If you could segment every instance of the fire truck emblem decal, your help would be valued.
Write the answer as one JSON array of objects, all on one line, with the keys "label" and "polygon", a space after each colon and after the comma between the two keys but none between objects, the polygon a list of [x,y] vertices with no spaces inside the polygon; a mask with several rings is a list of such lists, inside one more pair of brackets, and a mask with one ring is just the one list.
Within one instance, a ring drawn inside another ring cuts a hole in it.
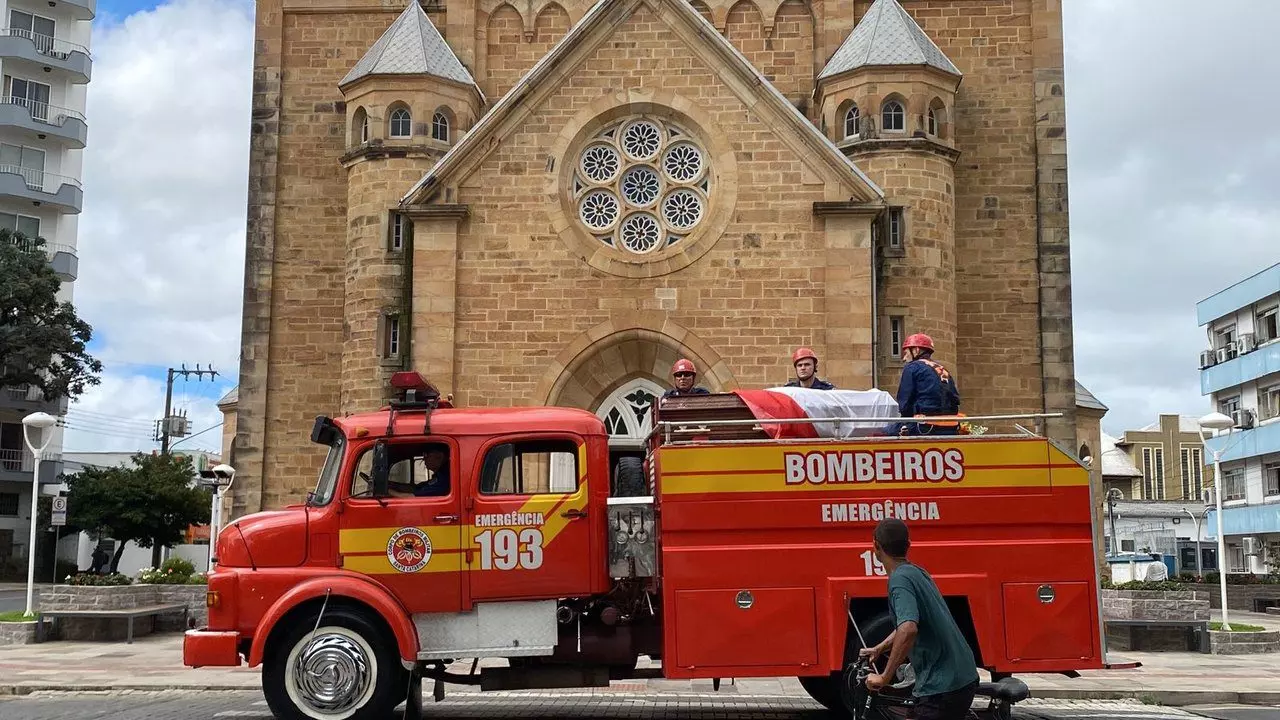
[{"label": "fire truck emblem decal", "polygon": [[387,545],[387,557],[392,567],[403,573],[417,572],[427,565],[432,555],[432,546],[429,538],[423,531],[415,527],[405,527],[392,534]]}]

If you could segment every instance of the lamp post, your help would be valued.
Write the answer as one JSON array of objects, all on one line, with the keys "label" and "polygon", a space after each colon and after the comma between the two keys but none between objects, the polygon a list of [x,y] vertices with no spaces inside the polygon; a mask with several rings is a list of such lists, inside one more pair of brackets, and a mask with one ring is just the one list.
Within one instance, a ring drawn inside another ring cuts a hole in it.
[{"label": "lamp post", "polygon": [[[1183,512],[1189,515],[1193,521],[1195,528],[1196,562],[1195,566],[1197,579],[1203,576],[1201,555],[1200,524],[1200,517],[1183,507]],[[1204,512],[1208,512],[1206,507]]]},{"label": "lamp post", "polygon": [[[1223,508],[1222,504],[1223,482],[1220,465],[1222,449],[1212,450],[1213,459],[1219,571],[1222,618],[1222,627],[1224,631],[1231,631],[1228,619],[1225,557],[1225,539],[1223,531]],[[1203,428],[1214,430],[1230,430],[1235,424],[1231,417],[1219,412],[1214,412],[1200,418],[1202,445],[1207,451],[1207,441],[1204,437]]]},{"label": "lamp post", "polygon": [[202,471],[201,475],[212,490],[209,548],[208,553],[208,571],[212,572],[216,548],[216,544],[221,522],[221,502],[223,494],[230,486],[233,481],[236,472],[234,468],[226,464],[219,464],[211,469]]},{"label": "lamp post", "polygon": [[[25,617],[34,616],[33,605],[34,592],[36,529],[37,521],[41,455],[52,440],[52,433],[46,431],[57,423],[56,417],[43,412],[37,412],[24,417],[22,421],[24,428],[23,437],[26,445],[34,457],[28,553],[28,572]],[[31,441],[30,431],[34,428],[39,434],[41,441],[38,446]],[[56,564],[56,547],[55,549],[55,566]]]}]

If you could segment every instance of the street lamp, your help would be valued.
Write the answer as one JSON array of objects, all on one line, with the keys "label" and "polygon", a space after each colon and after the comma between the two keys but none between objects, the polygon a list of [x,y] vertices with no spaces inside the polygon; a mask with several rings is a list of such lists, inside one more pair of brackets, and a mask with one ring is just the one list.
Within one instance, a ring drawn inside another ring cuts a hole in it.
[{"label": "street lamp", "polygon": [[[52,433],[45,432],[56,424],[56,418],[44,412],[38,412],[25,416],[22,421],[24,428],[24,441],[34,458],[28,554],[28,573],[25,617],[34,616],[33,607],[35,566],[35,552],[41,455],[52,440]],[[36,429],[42,442],[37,447],[31,440],[30,431]]]},{"label": "street lamp", "polygon": [[[1220,462],[1223,449],[1212,450],[1214,475],[1218,552],[1218,559],[1222,613],[1222,629],[1230,633],[1231,629],[1228,620],[1228,605],[1227,601],[1225,539],[1223,531],[1223,508],[1222,504],[1223,484]],[[1230,430],[1236,424],[1232,418],[1220,412],[1212,412],[1198,420],[1201,431],[1202,447],[1207,450],[1207,441],[1204,437],[1203,429],[1218,430]]]},{"label": "street lamp", "polygon": [[212,490],[209,549],[208,554],[208,571],[212,572],[217,539],[221,521],[221,502],[223,493],[228,489],[233,481],[236,472],[234,468],[226,464],[220,464],[208,470],[201,471],[201,475]]},{"label": "street lamp", "polygon": [[[1200,538],[1201,532],[1200,524],[1201,516],[1199,516],[1184,507],[1183,512],[1189,515],[1193,521],[1195,528],[1195,543],[1196,563],[1195,565],[1197,578],[1203,578],[1203,572],[1201,554],[1201,542]],[[1202,511],[1202,515],[1207,512],[1207,507]]]}]

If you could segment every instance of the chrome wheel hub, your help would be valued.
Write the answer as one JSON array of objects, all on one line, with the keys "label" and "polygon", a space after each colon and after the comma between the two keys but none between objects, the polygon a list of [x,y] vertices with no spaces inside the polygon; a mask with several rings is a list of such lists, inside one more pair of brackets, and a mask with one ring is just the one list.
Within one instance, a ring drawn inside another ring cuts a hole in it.
[{"label": "chrome wheel hub", "polygon": [[336,634],[319,634],[301,650],[292,669],[292,676],[299,698],[318,712],[338,714],[350,709],[365,695],[372,681],[370,661],[363,647],[347,636]]}]

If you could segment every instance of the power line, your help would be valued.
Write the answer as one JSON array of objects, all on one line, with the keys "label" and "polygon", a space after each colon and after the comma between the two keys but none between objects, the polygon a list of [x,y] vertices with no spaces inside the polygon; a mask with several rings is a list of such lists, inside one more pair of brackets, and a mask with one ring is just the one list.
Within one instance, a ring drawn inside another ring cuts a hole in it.
[{"label": "power line", "polygon": [[171,445],[170,449],[181,443],[203,434],[205,433],[223,426],[224,422],[220,422],[215,425],[188,436],[179,440]]}]

